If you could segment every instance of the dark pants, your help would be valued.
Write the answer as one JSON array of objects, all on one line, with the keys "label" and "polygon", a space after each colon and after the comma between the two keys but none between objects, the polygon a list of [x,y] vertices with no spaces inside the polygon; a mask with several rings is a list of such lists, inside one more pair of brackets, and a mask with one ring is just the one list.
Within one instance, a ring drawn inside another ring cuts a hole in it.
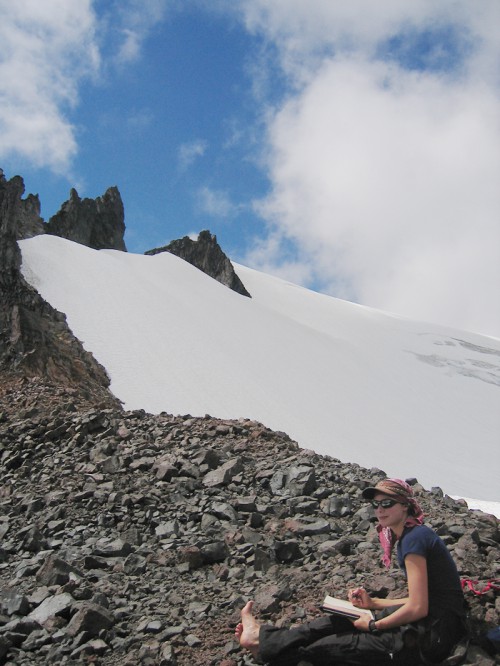
[{"label": "dark pants", "polygon": [[[264,662],[277,666],[297,666],[301,661],[310,662],[313,666],[354,665],[382,666],[386,664],[401,664],[405,666],[414,666],[422,663],[419,645],[415,639],[419,634],[408,625],[376,634],[356,630],[350,621],[338,616],[331,615],[319,618],[313,621],[290,629],[278,628],[268,625],[261,625],[259,655]],[[453,620],[446,630],[440,645],[440,655],[427,655],[437,661],[446,657],[461,635],[459,624]]]}]

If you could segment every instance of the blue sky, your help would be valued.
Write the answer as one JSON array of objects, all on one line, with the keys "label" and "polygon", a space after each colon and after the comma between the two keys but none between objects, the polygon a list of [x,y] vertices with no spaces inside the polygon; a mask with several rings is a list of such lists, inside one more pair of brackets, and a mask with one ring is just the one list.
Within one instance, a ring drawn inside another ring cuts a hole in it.
[{"label": "blue sky", "polygon": [[39,193],[45,220],[56,212],[74,186],[81,196],[95,197],[117,184],[125,204],[127,250],[138,253],[208,227],[232,259],[314,289],[408,317],[436,322],[500,337],[500,187],[499,71],[500,6],[497,0],[468,1],[356,0],[240,0],[78,0],[17,0],[0,0],[2,52],[0,56],[0,164],[7,177],[23,175],[27,192]]}]

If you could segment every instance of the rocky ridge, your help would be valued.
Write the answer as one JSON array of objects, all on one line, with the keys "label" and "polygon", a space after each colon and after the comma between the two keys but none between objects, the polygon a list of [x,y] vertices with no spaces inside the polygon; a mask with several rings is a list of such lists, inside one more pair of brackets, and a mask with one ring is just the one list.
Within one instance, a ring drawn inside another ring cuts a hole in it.
[{"label": "rocky ridge", "polygon": [[148,255],[153,255],[163,252],[169,252],[188,262],[211,277],[238,293],[247,297],[251,296],[236,273],[231,262],[218,243],[215,235],[211,234],[207,229],[199,233],[197,241],[186,236],[160,248],[155,248],[144,253]]},{"label": "rocky ridge", "polygon": [[[1,168],[0,171],[0,228],[6,223],[3,217],[7,217],[12,239],[20,240],[43,234],[54,235],[86,246],[93,249],[111,249],[127,252],[124,237],[125,231],[124,208],[120,193],[116,186],[108,188],[102,196],[95,199],[87,198],[81,199],[75,188],[71,189],[69,199],[63,203],[59,211],[46,222],[40,215],[41,210],[39,196],[30,194],[24,199],[25,187],[23,179],[18,175],[7,181]],[[208,231],[201,231],[196,241],[186,237],[175,240],[165,246],[147,251],[145,255],[153,255],[163,252],[169,252],[181,258],[226,286],[244,296],[251,297],[235,271],[231,262],[218,243],[216,237]],[[2,211],[2,200],[7,201],[8,211]],[[0,237],[0,246],[5,242],[5,235]],[[3,252],[0,247],[0,259]]]},{"label": "rocky ridge", "polygon": [[[44,233],[44,224],[40,214],[41,207],[38,195],[29,194],[26,198],[22,198],[25,192],[25,187],[23,179],[19,176],[15,176],[7,182],[3,170],[0,168],[0,201],[8,200],[8,215],[15,218],[15,224],[12,225],[12,229],[15,233],[16,239],[30,238],[37,235]],[[2,218],[7,212],[7,207],[2,214]]]},{"label": "rocky ridge", "polygon": [[[38,378],[21,380],[0,391],[0,662],[10,665],[73,664],[186,666],[195,662],[209,666],[240,666],[256,663],[234,642],[233,633],[240,609],[248,598],[254,598],[260,617],[279,624],[299,622],[318,613],[317,606],[326,592],[342,596],[346,587],[363,583],[373,593],[389,598],[403,591],[403,578],[396,566],[387,571],[381,564],[372,508],[360,499],[363,488],[385,476],[381,470],[368,470],[302,449],[285,434],[271,431],[257,421],[198,418],[93,407],[75,391],[68,391]],[[430,524],[440,533],[453,554],[462,577],[483,581],[500,576],[500,528],[496,517],[473,511],[434,488],[427,493],[412,479]],[[493,591],[480,597],[469,595],[476,632],[500,622],[500,600]],[[499,662],[474,644],[465,663],[487,666]]]},{"label": "rocky ridge", "polygon": [[97,401],[117,406],[119,402],[109,393],[109,379],[104,369],[74,336],[67,325],[65,314],[57,311],[38,294],[24,279],[21,273],[21,254],[17,242],[21,228],[24,233],[35,233],[38,223],[39,204],[37,198],[23,200],[24,184],[21,178],[15,177],[8,182],[0,172],[0,365],[3,386],[7,386],[14,377],[41,375],[67,387],[77,387]]},{"label": "rocky ridge", "polygon": [[[0,200],[8,201],[8,214],[11,226],[17,241],[46,233],[58,236],[87,246],[94,249],[114,249],[126,252],[124,237],[125,229],[123,204],[118,187],[109,187],[102,196],[95,199],[86,198],[81,199],[73,187],[70,192],[70,198],[62,204],[61,209],[46,223],[40,215],[41,208],[39,196],[31,194],[24,198],[25,186],[22,177],[17,175],[7,181],[2,169],[0,169]],[[0,210],[0,220],[6,213]]]},{"label": "rocky ridge", "polygon": [[104,249],[113,249],[126,252],[126,246],[124,240],[125,227],[124,218],[124,208],[120,193],[117,187],[109,187],[102,197],[81,199],[75,189],[71,189],[69,200],[63,203],[59,212],[52,216],[44,228],[45,233],[68,239],[97,250]]}]

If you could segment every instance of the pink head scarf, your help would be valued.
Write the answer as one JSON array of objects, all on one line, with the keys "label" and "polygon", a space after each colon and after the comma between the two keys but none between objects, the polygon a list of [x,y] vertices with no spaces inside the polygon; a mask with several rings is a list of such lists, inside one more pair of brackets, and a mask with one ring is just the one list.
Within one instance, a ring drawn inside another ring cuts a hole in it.
[{"label": "pink head scarf", "polygon": [[[407,520],[405,522],[404,527],[409,527],[422,524],[424,520],[424,515],[420,506],[413,495],[413,491],[410,485],[404,481],[399,479],[384,479],[378,483],[372,488],[366,488],[362,495],[367,499],[372,499],[376,492],[385,494],[396,499],[409,507],[409,512]],[[393,531],[388,527],[384,528],[378,524],[377,528],[379,539],[383,552],[382,561],[386,567],[390,567],[392,551],[397,538]]]}]

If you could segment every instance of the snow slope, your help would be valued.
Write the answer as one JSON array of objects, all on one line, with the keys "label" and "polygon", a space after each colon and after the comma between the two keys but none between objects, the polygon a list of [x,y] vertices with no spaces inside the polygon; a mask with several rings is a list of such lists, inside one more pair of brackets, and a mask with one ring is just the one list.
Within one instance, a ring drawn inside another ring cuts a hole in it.
[{"label": "snow slope", "polygon": [[74,333],[109,372],[112,392],[130,409],[232,418],[244,417],[259,420],[272,429],[285,431],[303,447],[366,467],[377,466],[393,477],[417,477],[425,487],[439,485],[449,494],[500,502],[500,340],[406,319],[322,295],[239,265],[234,266],[253,299],[238,295],[180,259],[168,253],[146,256],[110,251],[98,251],[52,236],[40,236],[20,242],[24,276],[54,307],[64,312]]}]

